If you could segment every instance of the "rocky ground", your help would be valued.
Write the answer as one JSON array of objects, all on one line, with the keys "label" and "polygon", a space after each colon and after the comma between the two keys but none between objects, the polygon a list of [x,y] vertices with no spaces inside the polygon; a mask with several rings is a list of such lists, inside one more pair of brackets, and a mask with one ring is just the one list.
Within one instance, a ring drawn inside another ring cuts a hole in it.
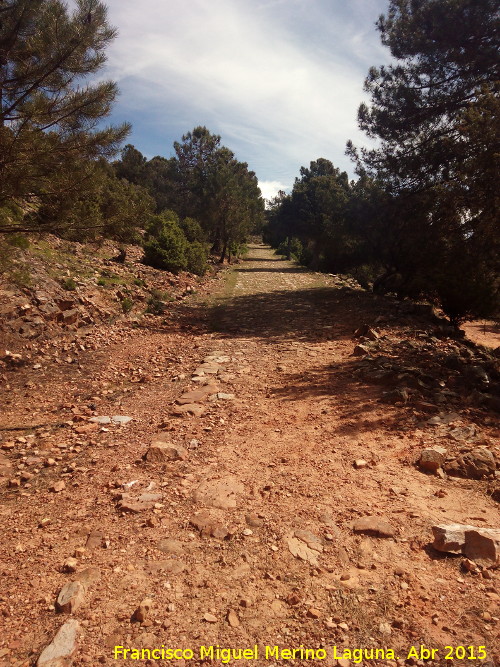
[{"label": "rocky ground", "polygon": [[[500,366],[499,352],[456,337],[444,323],[431,320],[428,309],[365,293],[350,278],[309,273],[275,256],[264,246],[253,246],[249,257],[226,276],[224,284],[217,275],[201,281],[187,275],[178,279],[142,266],[133,256],[122,266],[97,253],[88,258],[88,274],[74,277],[62,258],[54,283],[4,289],[0,430],[1,521],[0,566],[0,665],[49,667],[124,662],[154,664],[141,649],[180,650],[165,657],[164,664],[249,664],[401,665],[500,664],[499,617],[500,513],[498,507]],[[491,328],[487,342],[498,347],[500,336]],[[227,649],[247,649],[247,655],[227,654]]]}]

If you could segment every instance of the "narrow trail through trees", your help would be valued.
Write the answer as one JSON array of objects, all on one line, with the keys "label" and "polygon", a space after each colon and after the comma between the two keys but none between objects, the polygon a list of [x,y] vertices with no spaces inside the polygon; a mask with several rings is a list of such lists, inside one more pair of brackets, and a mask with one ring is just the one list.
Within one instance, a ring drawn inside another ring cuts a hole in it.
[{"label": "narrow trail through trees", "polygon": [[[74,648],[73,664],[114,664],[114,646],[139,649],[168,647],[190,652],[173,664],[223,664],[217,654],[200,654],[200,646],[259,650],[259,659],[247,664],[264,664],[265,647],[326,649],[325,665],[335,665],[345,650],[358,648],[394,650],[394,659],[365,660],[363,664],[404,664],[411,646],[423,643],[439,649],[443,659],[445,645],[483,645],[496,652],[497,574],[491,569],[490,580],[460,570],[460,559],[440,556],[430,548],[433,524],[457,522],[492,527],[500,525],[499,509],[478,482],[425,475],[414,464],[421,450],[439,431],[405,402],[381,402],[384,387],[366,382],[359,374],[353,330],[376,321],[385,336],[402,340],[409,332],[391,319],[394,305],[357,289],[348,279],[311,273],[276,257],[267,247],[252,246],[249,256],[236,267],[214,302],[182,308],[177,331],[165,328],[129,330],[104,348],[80,359],[79,375],[53,387],[42,403],[57,421],[71,410],[74,418],[67,429],[46,430],[26,443],[15,441],[12,449],[26,451],[19,460],[27,472],[31,465],[46,471],[19,489],[7,488],[1,518],[6,530],[1,551],[6,632],[1,651],[6,664],[26,664],[48,644],[69,616],[78,621],[79,648]],[[83,407],[94,401],[100,415],[124,414],[134,419],[123,426],[88,421]],[[66,599],[55,609],[60,590],[75,580],[83,581],[73,607]],[[455,419],[460,426],[472,417],[465,409]],[[31,407],[43,401],[35,392],[27,399]],[[286,656],[273,663],[291,664]],[[484,434],[495,427],[484,423]]]}]

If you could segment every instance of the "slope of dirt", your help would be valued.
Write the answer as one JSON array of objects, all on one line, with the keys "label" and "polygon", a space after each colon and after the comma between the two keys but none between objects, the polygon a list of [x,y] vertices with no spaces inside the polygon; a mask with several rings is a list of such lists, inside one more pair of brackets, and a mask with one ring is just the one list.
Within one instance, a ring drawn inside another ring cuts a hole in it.
[{"label": "slope of dirt", "polygon": [[[162,664],[228,664],[227,654],[200,650],[200,646],[249,650],[245,660],[232,656],[231,664],[363,664],[494,665],[500,656],[498,570],[492,565],[434,551],[432,525],[457,523],[486,528],[500,528],[500,512],[494,498],[499,456],[497,403],[498,357],[452,337],[406,306],[363,292],[348,278],[310,273],[276,257],[264,246],[253,246],[249,257],[229,275],[228,283],[209,301],[198,295],[176,305],[171,319],[153,318],[135,328],[119,322],[88,333],[75,362],[31,359],[29,365],[9,364],[2,392],[0,474],[4,475],[0,516],[3,538],[0,544],[0,665],[32,665],[69,617],[76,620],[77,645],[67,638],[68,659],[38,664],[115,664],[114,647],[184,650]],[[416,464],[423,448],[438,445],[448,450],[437,474],[424,473]],[[493,466],[478,474],[473,453],[479,450]],[[421,661],[410,647],[437,649],[433,660]],[[121,424],[102,418],[116,415],[133,418]],[[288,653],[302,646],[316,654]],[[356,522],[369,516],[368,532]],[[145,658],[130,664],[157,664]]]}]

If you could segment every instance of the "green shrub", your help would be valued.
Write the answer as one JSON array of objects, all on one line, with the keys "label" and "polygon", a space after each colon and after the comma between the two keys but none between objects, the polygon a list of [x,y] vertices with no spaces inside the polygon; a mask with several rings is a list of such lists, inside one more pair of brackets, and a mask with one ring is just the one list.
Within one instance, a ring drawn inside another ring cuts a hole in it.
[{"label": "green shrub", "polygon": [[9,228],[22,224],[24,215],[23,210],[20,206],[12,201],[8,201],[3,203],[0,207],[0,225]]},{"label": "green shrub", "polygon": [[155,289],[151,291],[151,296],[148,300],[147,305],[146,312],[151,314],[158,315],[163,314],[166,308],[167,303],[175,300],[168,292],[164,292]]},{"label": "green shrub", "polygon": [[126,281],[119,276],[107,270],[103,270],[101,273],[101,277],[98,280],[96,285],[106,287],[111,287],[119,285],[125,285]]},{"label": "green shrub", "polygon": [[151,290],[151,298],[163,301],[175,301],[174,297],[168,292],[156,289],[152,289],[154,290]]},{"label": "green shrub", "polygon": [[366,290],[371,290],[375,281],[379,275],[381,275],[382,270],[380,266],[372,264],[362,264],[349,269],[348,274],[358,281],[359,284]]},{"label": "green shrub", "polygon": [[162,315],[165,311],[166,305],[163,301],[152,298],[150,298],[147,305],[146,312],[147,313],[155,315]]},{"label": "green shrub", "polygon": [[76,290],[77,286],[76,281],[72,278],[66,278],[61,281],[62,288],[69,291],[73,291]]},{"label": "green shrub", "polygon": [[16,286],[28,288],[33,286],[33,280],[31,274],[27,265],[22,265],[12,270],[10,274],[10,279]]},{"label": "green shrub", "polygon": [[133,300],[128,297],[125,297],[125,298],[121,300],[121,306],[123,313],[129,313],[132,309],[134,305],[134,304]]},{"label": "green shrub", "polygon": [[202,276],[207,272],[208,249],[205,244],[197,241],[188,243],[186,249],[186,267],[188,271],[197,275]]},{"label": "green shrub", "polygon": [[178,216],[172,211],[166,211],[160,215],[154,216],[153,220],[148,228],[146,240],[144,244],[144,255],[143,260],[145,264],[152,266],[156,268],[169,271],[173,273],[177,273],[187,268],[187,261],[186,252],[188,244],[187,240],[180,226]]},{"label": "green shrub", "polygon": [[290,241],[290,248],[289,245],[289,240],[288,238],[282,241],[279,245],[275,253],[287,257],[290,251],[290,257],[300,262],[303,255],[303,250],[304,250],[302,242],[298,238],[294,237]]},{"label": "green shrub", "polygon": [[197,242],[204,243],[206,240],[206,236],[203,230],[198,221],[192,218],[185,218],[180,224],[186,238],[189,243]]},{"label": "green shrub", "polygon": [[246,255],[249,251],[248,246],[242,242],[233,241],[229,243],[229,254],[230,258],[240,259]]}]

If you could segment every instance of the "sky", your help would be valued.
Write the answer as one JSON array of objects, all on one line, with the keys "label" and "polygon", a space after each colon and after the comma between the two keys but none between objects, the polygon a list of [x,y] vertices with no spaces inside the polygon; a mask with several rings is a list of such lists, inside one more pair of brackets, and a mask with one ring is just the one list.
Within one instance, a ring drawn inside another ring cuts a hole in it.
[{"label": "sky", "polygon": [[118,29],[118,37],[107,50],[108,60],[104,76],[118,82],[120,94],[110,117],[111,123],[132,122],[133,130],[128,140],[148,158],[158,155],[169,157],[174,154],[173,143],[197,126],[204,125],[256,173],[264,197],[270,198],[281,189],[290,190],[301,167],[320,157],[330,159],[334,165],[354,176],[353,164],[345,154],[345,142],[351,138],[356,145],[367,145],[367,139],[357,128],[357,107],[367,97],[363,91],[363,81],[370,67],[388,62],[391,54],[382,46],[374,25],[379,15],[387,10],[388,0],[144,0],[140,2],[105,0],[110,23]]}]

